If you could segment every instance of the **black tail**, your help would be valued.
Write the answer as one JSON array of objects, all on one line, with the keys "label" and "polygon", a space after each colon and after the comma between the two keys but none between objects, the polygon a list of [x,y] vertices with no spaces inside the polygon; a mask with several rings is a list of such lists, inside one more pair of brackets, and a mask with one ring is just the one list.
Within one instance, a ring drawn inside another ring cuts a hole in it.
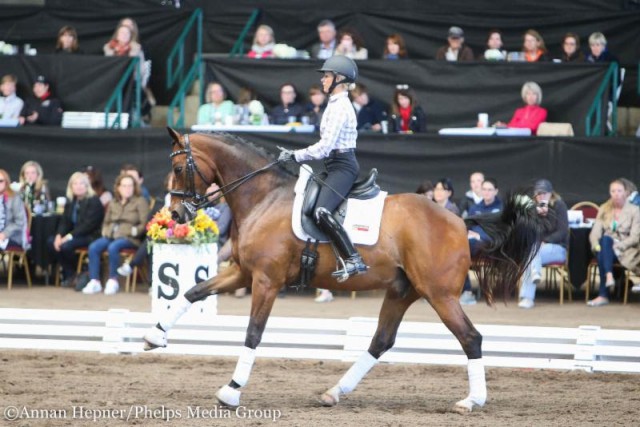
[{"label": "black tail", "polygon": [[522,194],[513,194],[508,196],[502,214],[486,215],[466,219],[467,225],[479,225],[491,237],[492,241],[483,246],[475,259],[475,269],[478,275],[480,287],[484,293],[488,304],[492,304],[496,293],[502,293],[505,300],[513,292],[520,278],[537,252],[545,225],[544,219],[537,214],[535,202],[527,196]]}]

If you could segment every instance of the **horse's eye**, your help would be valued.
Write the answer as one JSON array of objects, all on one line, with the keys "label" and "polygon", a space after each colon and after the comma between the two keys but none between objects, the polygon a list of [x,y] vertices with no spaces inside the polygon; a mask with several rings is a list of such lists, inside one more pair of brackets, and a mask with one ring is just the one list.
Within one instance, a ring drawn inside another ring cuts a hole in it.
[{"label": "horse's eye", "polygon": [[178,175],[179,174],[182,172],[183,168],[182,166],[178,166],[174,168],[174,174]]}]

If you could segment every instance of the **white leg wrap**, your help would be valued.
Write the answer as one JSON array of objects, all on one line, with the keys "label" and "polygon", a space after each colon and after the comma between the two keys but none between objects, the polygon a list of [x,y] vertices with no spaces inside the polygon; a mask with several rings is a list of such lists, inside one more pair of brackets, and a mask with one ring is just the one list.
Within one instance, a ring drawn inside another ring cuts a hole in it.
[{"label": "white leg wrap", "polygon": [[242,350],[237,363],[232,379],[236,383],[241,387],[245,386],[248,381],[255,359],[255,349],[252,349],[245,346]]},{"label": "white leg wrap", "polygon": [[483,360],[481,359],[469,359],[468,364],[469,392],[468,397],[456,403],[457,406],[472,412],[473,406],[484,406],[487,396],[485,372]]},{"label": "white leg wrap", "polygon": [[378,360],[371,355],[368,351],[365,351],[345,374],[338,383],[338,387],[343,394],[349,393],[355,389],[358,384],[362,379],[370,370],[374,366],[378,363]]},{"label": "white leg wrap", "polygon": [[182,296],[175,303],[165,314],[163,314],[159,322],[164,331],[168,332],[175,324],[186,311],[191,307],[192,303]]}]

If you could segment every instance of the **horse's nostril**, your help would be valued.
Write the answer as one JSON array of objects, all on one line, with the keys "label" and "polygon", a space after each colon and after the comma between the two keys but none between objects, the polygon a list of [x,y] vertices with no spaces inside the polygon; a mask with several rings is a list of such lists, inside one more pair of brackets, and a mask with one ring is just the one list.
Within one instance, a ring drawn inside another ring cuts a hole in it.
[{"label": "horse's nostril", "polygon": [[173,210],[171,215],[172,219],[177,222],[179,222],[180,216],[177,211]]}]

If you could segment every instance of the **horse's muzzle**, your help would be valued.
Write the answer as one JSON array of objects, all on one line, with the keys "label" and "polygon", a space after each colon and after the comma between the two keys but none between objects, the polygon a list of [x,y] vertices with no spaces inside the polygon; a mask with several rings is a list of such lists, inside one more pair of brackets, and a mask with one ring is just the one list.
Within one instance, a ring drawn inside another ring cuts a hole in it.
[{"label": "horse's muzzle", "polygon": [[178,203],[180,204],[174,205],[174,209],[171,210],[171,216],[173,220],[180,224],[182,224],[186,222],[186,218],[187,210],[182,203]]}]

